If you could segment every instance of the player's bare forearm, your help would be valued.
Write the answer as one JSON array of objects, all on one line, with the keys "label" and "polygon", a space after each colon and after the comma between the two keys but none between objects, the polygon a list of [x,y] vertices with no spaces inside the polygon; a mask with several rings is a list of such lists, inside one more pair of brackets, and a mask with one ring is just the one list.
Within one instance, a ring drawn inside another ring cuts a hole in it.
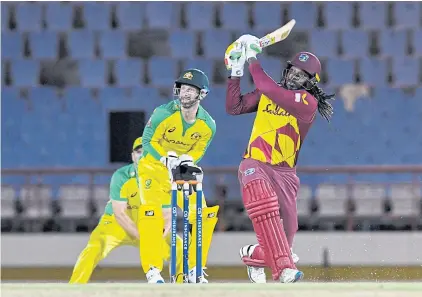
[{"label": "player's bare forearm", "polygon": [[[281,107],[294,116],[303,120],[308,121],[312,119],[317,107],[316,99],[311,95],[305,91],[294,91],[286,89],[277,84],[274,80],[265,73],[257,59],[249,59],[249,69],[255,85],[257,89],[273,101],[273,102]],[[301,103],[303,99],[306,99],[306,103]],[[296,96],[300,96],[297,99]]]},{"label": "player's bare forearm", "polygon": [[248,93],[244,95],[241,95],[240,84],[240,79],[236,77],[232,77],[227,80],[226,99],[226,113],[233,115],[237,115],[249,113],[256,112],[261,94],[257,89],[252,92]]},{"label": "player's bare forearm", "polygon": [[118,201],[113,201],[112,204],[115,217],[118,223],[131,237],[135,239],[139,239],[139,234],[137,226],[135,224],[126,213],[125,208],[126,210],[126,202]]}]

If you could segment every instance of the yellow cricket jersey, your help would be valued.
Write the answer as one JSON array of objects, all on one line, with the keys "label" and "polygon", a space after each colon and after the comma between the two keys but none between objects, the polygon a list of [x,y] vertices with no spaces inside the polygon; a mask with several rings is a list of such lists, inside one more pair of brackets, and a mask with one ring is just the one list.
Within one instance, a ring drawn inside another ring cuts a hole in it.
[{"label": "yellow cricket jersey", "polygon": [[118,169],[113,173],[110,184],[110,199],[105,208],[105,214],[113,215],[112,200],[119,201],[123,201],[127,202],[127,213],[131,219],[135,222],[137,221],[138,213],[138,209],[140,205],[140,196],[138,188],[137,180],[137,176],[134,164],[129,164]]},{"label": "yellow cricket jersey", "polygon": [[[293,168],[296,164],[298,154],[304,137],[308,131],[312,122],[304,122],[278,105],[268,97],[262,94],[260,98],[256,116],[245,156],[245,158],[250,158],[274,165],[280,165]],[[304,91],[298,92],[300,99],[296,104],[301,104],[305,105],[310,104],[306,101],[307,93]]]},{"label": "yellow cricket jersey", "polygon": [[202,106],[199,106],[196,121],[192,124],[186,123],[181,113],[181,109],[179,100],[174,100],[166,104],[162,105],[155,109],[144,130],[142,138],[142,142],[144,150],[144,154],[140,161],[140,164],[160,164],[160,158],[167,155],[168,151],[175,151],[178,155],[187,154],[193,158],[196,164],[201,160],[205,153],[215,134],[216,129],[216,125],[214,120]]}]

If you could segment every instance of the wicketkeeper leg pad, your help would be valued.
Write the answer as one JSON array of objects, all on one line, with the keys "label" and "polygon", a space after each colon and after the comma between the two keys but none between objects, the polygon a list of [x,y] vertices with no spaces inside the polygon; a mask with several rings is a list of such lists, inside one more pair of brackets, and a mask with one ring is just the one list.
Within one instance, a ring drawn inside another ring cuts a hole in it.
[{"label": "wicketkeeper leg pad", "polygon": [[138,222],[138,227],[140,238],[140,256],[142,264],[142,267],[145,273],[153,266],[162,271],[163,267],[164,245],[165,244],[163,236],[164,222],[161,206],[153,205],[141,205],[139,209]]},{"label": "wicketkeeper leg pad", "polygon": [[[214,230],[218,220],[217,216],[219,208],[219,206],[215,206],[211,207],[206,207],[202,209],[202,267],[206,267],[206,264],[211,243]],[[189,214],[190,218],[189,220],[192,224],[192,232],[191,241],[189,247],[189,269],[195,268],[196,262],[196,247],[197,233],[196,210],[194,211],[191,209]]]},{"label": "wicketkeeper leg pad", "polygon": [[266,264],[271,268],[273,280],[278,280],[284,268],[295,268],[291,255],[288,243],[280,217],[278,199],[274,190],[268,181],[264,179],[255,179],[246,184],[242,189],[244,206],[251,220],[260,246],[264,250]]}]

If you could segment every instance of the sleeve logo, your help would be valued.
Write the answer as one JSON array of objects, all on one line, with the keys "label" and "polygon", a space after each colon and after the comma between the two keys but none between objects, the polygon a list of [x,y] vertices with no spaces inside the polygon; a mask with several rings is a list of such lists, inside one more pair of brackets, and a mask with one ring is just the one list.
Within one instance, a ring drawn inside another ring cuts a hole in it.
[{"label": "sleeve logo", "polygon": [[307,96],[307,94],[306,93],[300,94],[302,93],[295,93],[295,102],[296,102],[300,103],[298,102],[304,101],[302,102],[306,105],[309,105],[308,101],[305,99]]}]

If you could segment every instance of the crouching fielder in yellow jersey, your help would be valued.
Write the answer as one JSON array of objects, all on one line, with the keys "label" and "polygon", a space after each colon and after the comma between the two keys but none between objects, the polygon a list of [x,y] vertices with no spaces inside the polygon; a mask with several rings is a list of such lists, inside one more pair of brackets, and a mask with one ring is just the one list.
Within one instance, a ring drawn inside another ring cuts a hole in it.
[{"label": "crouching fielder in yellow jersey", "polygon": [[[174,87],[174,94],[178,98],[168,103],[156,108],[143,132],[143,141],[144,153],[138,164],[142,202],[139,215],[140,251],[143,270],[147,275],[148,282],[153,283],[164,282],[161,273],[163,266],[163,260],[161,248],[166,245],[160,244],[163,236],[162,229],[164,228],[164,240],[170,243],[171,211],[171,186],[169,170],[178,166],[183,159],[196,164],[201,160],[214,136],[215,132],[215,122],[209,114],[200,106],[200,102],[207,95],[209,85],[207,76],[201,71],[196,69],[187,69],[176,81]],[[209,248],[217,219],[218,206],[208,207],[203,199],[203,255],[202,264],[205,268]],[[196,237],[196,216],[195,211],[196,193],[192,194],[189,201],[190,209],[189,220],[192,225],[191,243],[189,247],[189,265],[190,271],[189,278],[190,282],[196,282],[196,273],[195,269],[196,253],[195,245]],[[178,201],[178,206],[182,208],[183,194],[179,192]],[[181,246],[181,238],[177,237],[177,245]],[[178,268],[178,275],[182,273],[181,268]],[[201,275],[202,282],[208,281]],[[182,258],[180,254],[178,258]]]},{"label": "crouching fielder in yellow jersey", "polygon": [[[124,245],[130,245],[139,248],[139,233],[137,224],[140,201],[139,191],[137,181],[136,165],[143,152],[142,145],[142,138],[140,137],[133,143],[132,159],[133,163],[122,167],[115,171],[111,179],[110,188],[110,200],[107,204],[104,213],[97,226],[93,231],[87,245],[79,256],[71,277],[70,283],[75,283],[84,284],[89,281],[94,270],[98,263],[108,255],[114,248]],[[161,256],[165,258],[169,258],[170,246],[165,246],[164,252]],[[177,266],[181,266],[181,262],[178,261]]]}]

